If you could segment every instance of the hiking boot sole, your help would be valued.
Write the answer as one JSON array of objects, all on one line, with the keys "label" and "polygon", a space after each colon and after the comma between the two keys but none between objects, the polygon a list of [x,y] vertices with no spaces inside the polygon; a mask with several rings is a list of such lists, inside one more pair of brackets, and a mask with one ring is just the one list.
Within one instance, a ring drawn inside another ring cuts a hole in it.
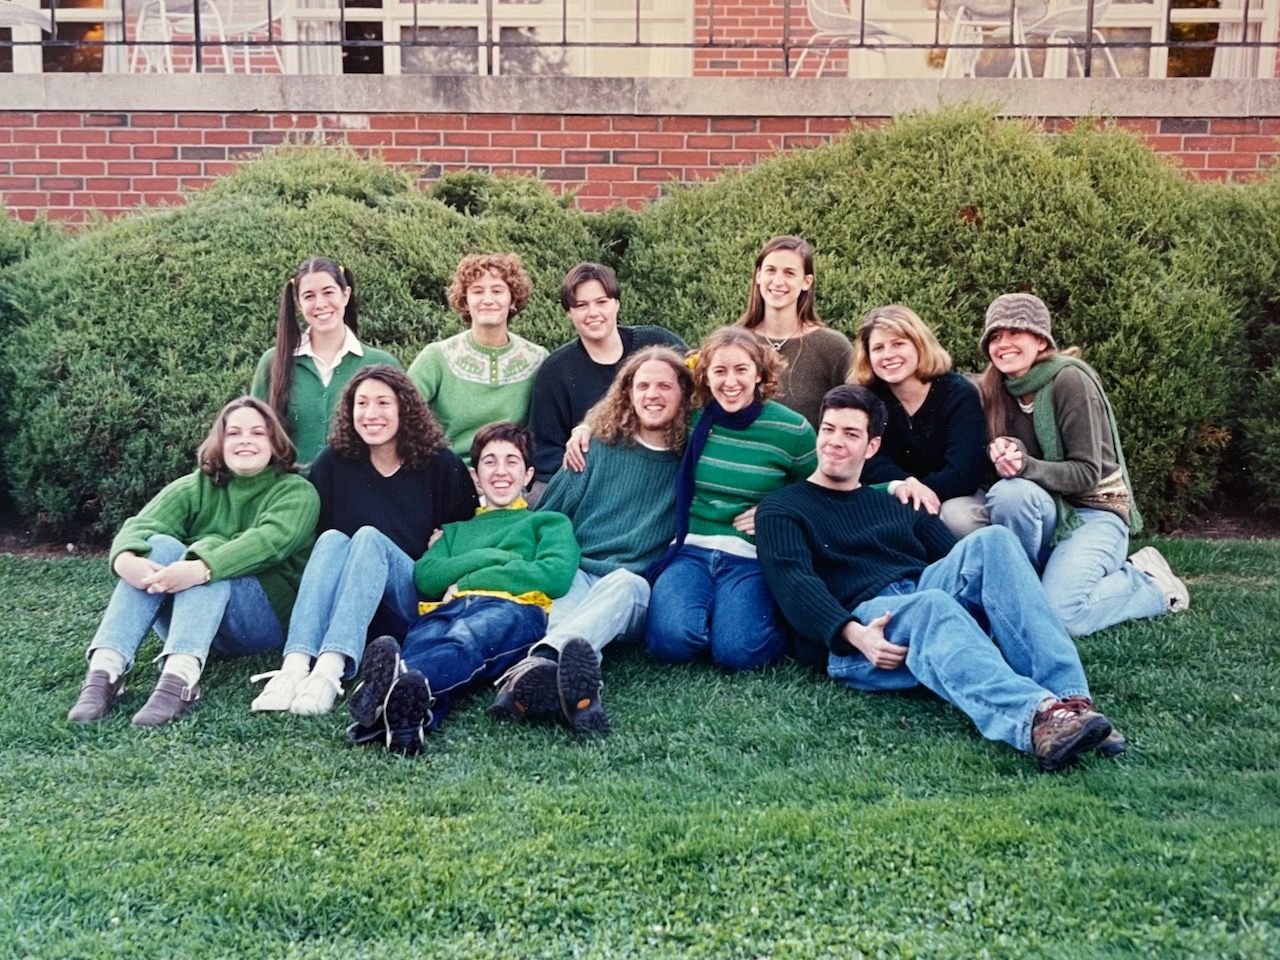
[{"label": "hiking boot sole", "polygon": [[430,721],[430,709],[432,698],[426,678],[419,671],[411,671],[396,677],[392,689],[386,699],[383,722],[386,733],[386,746],[389,751],[411,755],[420,752],[425,735],[425,727]]},{"label": "hiking boot sole", "polygon": [[392,637],[379,637],[368,645],[362,668],[362,681],[352,694],[348,702],[348,709],[358,724],[364,727],[374,726],[378,720],[397,677],[401,671],[400,647]]},{"label": "hiking boot sole", "polygon": [[499,692],[487,713],[496,718],[525,721],[550,718],[559,715],[561,710],[558,688],[557,665],[553,660],[544,660],[542,664],[533,666],[516,679],[510,688]]},{"label": "hiking boot sole", "polygon": [[574,733],[578,735],[606,735],[611,725],[600,701],[602,679],[599,661],[593,648],[584,640],[574,639],[566,643],[561,653],[557,675],[557,684],[560,708]]}]

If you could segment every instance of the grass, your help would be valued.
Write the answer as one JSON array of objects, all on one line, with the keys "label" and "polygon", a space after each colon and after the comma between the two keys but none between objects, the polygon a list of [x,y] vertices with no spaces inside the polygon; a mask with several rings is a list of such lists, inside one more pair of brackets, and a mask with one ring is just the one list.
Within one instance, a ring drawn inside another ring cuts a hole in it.
[{"label": "grass", "polygon": [[154,680],[155,637],[144,647],[125,709],[85,730],[63,720],[83,672],[83,652],[112,584],[102,561],[0,558],[0,676],[8,693],[0,707],[0,957],[716,957],[1280,957],[1280,543],[1160,541],[1175,568],[1191,577],[1193,609],[1185,616],[1118,626],[1079,642],[1095,695],[1130,738],[1131,752],[1116,762],[1093,758],[1061,776],[1038,775],[1030,758],[980,739],[962,714],[926,695],[857,695],[791,664],[758,675],[724,676],[709,668],[659,668],[634,652],[611,652],[604,671],[615,733],[601,742],[574,742],[562,728],[501,725],[483,715],[487,697],[471,701],[415,761],[344,745],[342,712],[318,719],[250,715],[248,674],[272,665],[269,657],[210,665],[204,706],[178,725],[148,733],[127,724]]}]

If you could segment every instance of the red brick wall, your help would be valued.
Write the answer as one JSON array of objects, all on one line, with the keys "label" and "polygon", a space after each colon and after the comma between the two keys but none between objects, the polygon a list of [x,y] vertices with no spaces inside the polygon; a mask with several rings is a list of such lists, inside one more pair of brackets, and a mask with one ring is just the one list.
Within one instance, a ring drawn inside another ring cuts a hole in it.
[{"label": "red brick wall", "polygon": [[[441,172],[465,169],[534,174],[559,191],[575,190],[579,208],[596,209],[625,204],[636,207],[660,195],[662,184],[714,178],[727,169],[750,166],[773,152],[827,142],[850,127],[850,121],[831,118],[779,117],[386,114],[0,112],[0,192],[8,209],[25,220],[44,212],[52,219],[85,221],[93,210],[112,215],[144,205],[182,202],[182,192],[203,186],[269,146],[295,140],[344,143],[414,169],[423,180],[434,180]],[[1171,156],[1192,175],[1207,179],[1248,179],[1280,156],[1280,119],[1126,119],[1118,123],[1141,134],[1156,151]],[[854,121],[865,128],[885,122],[880,117]],[[1071,122],[1048,120],[1045,127],[1051,131]]]},{"label": "red brick wall", "polygon": [[[814,35],[806,14],[804,0],[759,0],[696,0],[694,22],[694,43],[716,44],[713,49],[694,49],[693,75],[699,77],[722,76],[743,76],[764,77],[785,75],[795,68],[805,44]],[[847,54],[841,49],[831,50],[824,70],[826,76],[847,76],[848,67]],[[824,50],[816,48],[806,57],[799,75],[814,78]],[[784,42],[790,47],[789,60],[785,61],[781,51]],[[788,6],[791,24],[787,30]]]}]

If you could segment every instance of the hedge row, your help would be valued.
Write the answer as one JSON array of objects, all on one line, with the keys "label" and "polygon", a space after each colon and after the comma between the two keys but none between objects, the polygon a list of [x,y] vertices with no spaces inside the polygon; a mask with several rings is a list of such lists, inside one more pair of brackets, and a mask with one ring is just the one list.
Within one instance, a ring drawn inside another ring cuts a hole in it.
[{"label": "hedge row", "polygon": [[1103,375],[1117,409],[1139,496],[1147,513],[1167,525],[1201,508],[1219,491],[1223,467],[1263,508],[1280,509],[1280,335],[1274,318],[1280,290],[1280,184],[1273,178],[1245,188],[1189,183],[1126,133],[1091,126],[1054,138],[975,108],[904,118],[879,131],[852,134],[837,144],[782,156],[704,187],[679,189],[639,213],[580,214],[534,180],[455,174],[420,192],[402,172],[342,151],[309,148],[264,157],[196,195],[182,208],[147,211],[68,234],[6,222],[0,230],[0,304],[9,316],[1,325],[5,479],[17,510],[50,533],[107,535],[165,481],[190,466],[193,447],[219,404],[246,387],[254,361],[271,342],[278,288],[302,256],[322,252],[338,257],[356,273],[363,337],[409,361],[423,345],[459,329],[444,293],[457,259],[473,250],[515,249],[525,258],[535,285],[535,297],[513,326],[521,334],[553,347],[571,334],[556,297],[562,272],[579,259],[604,259],[620,270],[624,322],[661,322],[691,340],[737,316],[745,301],[754,254],[769,235],[800,232],[816,246],[818,305],[830,324],[851,333],[863,311],[883,302],[907,302],[932,324],[963,368],[980,368],[976,340],[986,302],[1003,291],[1031,289],[1050,304],[1060,343],[1078,343]]}]

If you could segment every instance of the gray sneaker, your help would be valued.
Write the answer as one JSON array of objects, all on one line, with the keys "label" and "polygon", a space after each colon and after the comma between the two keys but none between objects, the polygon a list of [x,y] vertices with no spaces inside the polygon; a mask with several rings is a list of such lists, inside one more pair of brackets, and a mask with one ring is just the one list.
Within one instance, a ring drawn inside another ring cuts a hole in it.
[{"label": "gray sneaker", "polygon": [[1128,558],[1128,562],[1141,572],[1147,575],[1165,596],[1170,612],[1180,612],[1188,609],[1190,600],[1188,589],[1184,581],[1175,575],[1163,555],[1154,546],[1147,546],[1135,552]]}]

